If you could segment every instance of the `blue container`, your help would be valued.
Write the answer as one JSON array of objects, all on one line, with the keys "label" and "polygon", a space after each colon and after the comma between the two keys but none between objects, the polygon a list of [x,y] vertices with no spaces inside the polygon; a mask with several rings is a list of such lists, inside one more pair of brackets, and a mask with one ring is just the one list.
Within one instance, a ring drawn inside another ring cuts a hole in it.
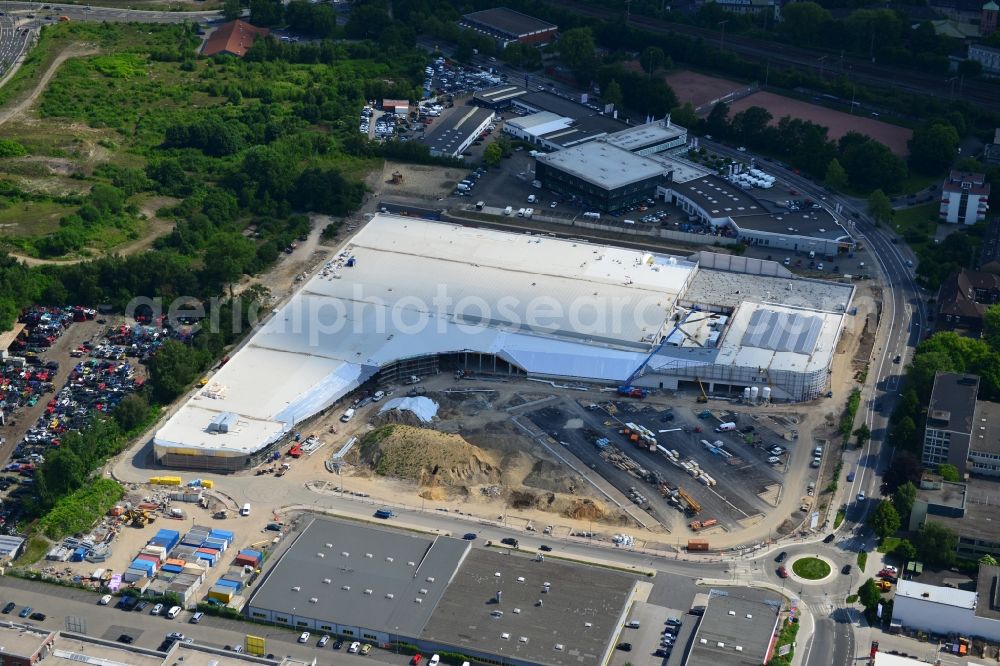
[{"label": "blue container", "polygon": [[130,568],[141,569],[146,572],[149,577],[152,577],[155,571],[155,566],[152,561],[146,560],[136,559],[130,564]]},{"label": "blue container", "polygon": [[76,562],[83,561],[88,550],[82,546],[75,549],[72,554],[70,560]]},{"label": "blue container", "polygon": [[207,554],[201,553],[197,553],[197,559],[205,561],[210,567],[214,566],[216,561],[215,557]]},{"label": "blue container", "polygon": [[213,529],[210,533],[210,538],[215,538],[224,540],[230,545],[234,539],[234,534],[232,531]]},{"label": "blue container", "polygon": [[253,558],[259,561],[262,559],[262,552],[260,551],[249,549],[241,549],[239,552],[240,555],[245,555]]},{"label": "blue container", "polygon": [[241,589],[242,585],[240,582],[228,580],[224,578],[217,581],[216,586],[222,586],[231,588],[237,591]]},{"label": "blue container", "polygon": [[161,571],[173,573],[182,573],[182,567],[178,565],[169,564],[165,564],[161,567]]}]

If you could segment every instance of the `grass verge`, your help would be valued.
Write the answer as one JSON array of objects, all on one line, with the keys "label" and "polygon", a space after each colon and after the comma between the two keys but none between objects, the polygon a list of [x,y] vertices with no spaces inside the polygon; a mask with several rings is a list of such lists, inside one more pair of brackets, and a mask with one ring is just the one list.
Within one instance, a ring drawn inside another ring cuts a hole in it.
[{"label": "grass verge", "polygon": [[857,563],[859,568],[862,572],[865,570],[868,554],[868,552],[864,550],[860,550],[857,556]]},{"label": "grass verge", "polygon": [[845,510],[839,510],[835,517],[834,525],[834,529],[837,529],[843,522],[845,518]]},{"label": "grass verge", "polygon": [[890,553],[899,545],[901,538],[893,536],[889,536],[882,539],[876,550],[880,553]]}]

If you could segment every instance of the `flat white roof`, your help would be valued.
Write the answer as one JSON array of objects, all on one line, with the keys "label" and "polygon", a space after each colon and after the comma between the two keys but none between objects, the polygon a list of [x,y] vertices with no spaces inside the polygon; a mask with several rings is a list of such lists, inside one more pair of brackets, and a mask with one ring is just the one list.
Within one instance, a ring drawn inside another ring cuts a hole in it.
[{"label": "flat white roof", "polygon": [[672,140],[687,134],[687,129],[672,123],[668,125],[666,120],[661,120],[625,129],[608,136],[606,142],[614,146],[631,151],[636,151],[648,146]]},{"label": "flat white roof", "polygon": [[896,595],[918,600],[972,610],[975,609],[977,596],[976,592],[963,590],[947,587],[929,585],[907,580],[900,580],[897,585]]},{"label": "flat white roof", "polygon": [[[177,412],[156,435],[153,443],[174,453],[236,455],[258,450],[369,379],[382,366],[397,360],[441,353],[468,351],[497,354],[533,374],[614,382],[624,380],[643,360],[666,325],[676,299],[696,272],[696,264],[640,251],[524,234],[471,228],[392,215],[377,215],[284,306],[277,311],[206,385]],[[208,433],[208,424],[221,413],[236,414],[235,426],[227,433]]]},{"label": "flat white roof", "polygon": [[719,354],[715,360],[715,364],[801,372],[811,372],[828,367],[832,361],[844,314],[835,312],[826,312],[753,302],[744,302],[737,307],[719,344]]},{"label": "flat white roof", "polygon": [[653,160],[611,145],[603,141],[592,141],[538,157],[535,159],[604,189],[611,190],[638,181],[664,174],[667,170],[664,166]]},{"label": "flat white roof", "polygon": [[526,133],[535,136],[540,136],[568,128],[573,123],[573,119],[549,112],[540,112],[523,117],[508,120],[506,124],[520,129]]}]

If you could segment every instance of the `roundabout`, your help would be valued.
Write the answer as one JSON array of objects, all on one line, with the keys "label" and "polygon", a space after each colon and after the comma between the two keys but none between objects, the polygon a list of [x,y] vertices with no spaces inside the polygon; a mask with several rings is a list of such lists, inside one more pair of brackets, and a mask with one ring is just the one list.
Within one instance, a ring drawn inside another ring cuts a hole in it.
[{"label": "roundabout", "polygon": [[819,584],[825,582],[833,575],[836,564],[826,557],[820,556],[800,556],[792,558],[787,567],[790,577],[797,581],[807,584]]}]

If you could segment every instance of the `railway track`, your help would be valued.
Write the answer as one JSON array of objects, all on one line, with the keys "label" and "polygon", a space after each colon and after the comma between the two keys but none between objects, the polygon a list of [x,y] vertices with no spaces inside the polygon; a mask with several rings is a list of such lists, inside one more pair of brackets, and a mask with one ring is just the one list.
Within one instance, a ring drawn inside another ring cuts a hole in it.
[{"label": "railway track", "polygon": [[[811,50],[784,44],[735,35],[726,35],[725,48],[747,58],[774,65],[836,77],[845,76],[857,83],[943,99],[963,100],[992,111],[1000,108],[1000,86],[982,81],[957,81],[952,77],[924,73],[871,62],[867,60]],[[672,32],[721,42],[720,31],[642,16],[629,16],[628,26],[663,34]],[[590,17],[602,19],[617,19],[621,13],[567,0],[547,0],[553,4]]]}]

